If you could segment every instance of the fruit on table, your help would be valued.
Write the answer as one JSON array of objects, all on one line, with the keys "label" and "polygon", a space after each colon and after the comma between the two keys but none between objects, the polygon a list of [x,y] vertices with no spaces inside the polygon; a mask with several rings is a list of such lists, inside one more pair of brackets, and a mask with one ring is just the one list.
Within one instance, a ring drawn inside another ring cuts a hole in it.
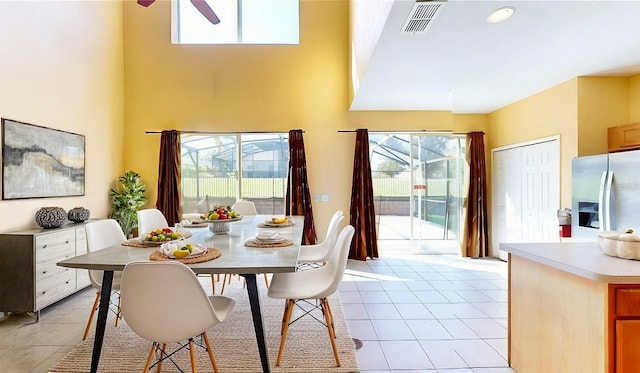
[{"label": "fruit on table", "polygon": [[158,242],[175,240],[181,238],[182,234],[178,232],[174,232],[171,228],[159,228],[155,230],[148,233],[145,237],[145,241],[149,241]]},{"label": "fruit on table", "polygon": [[240,217],[239,214],[232,210],[230,206],[219,206],[214,209],[209,211],[206,215],[203,215],[204,218],[210,220],[223,220],[235,218]]},{"label": "fruit on table", "polygon": [[183,248],[174,251],[173,254],[176,258],[183,258],[189,255],[190,253],[190,251],[183,247]]},{"label": "fruit on table", "polygon": [[272,223],[279,224],[285,223],[287,221],[287,217],[273,217],[272,219]]}]

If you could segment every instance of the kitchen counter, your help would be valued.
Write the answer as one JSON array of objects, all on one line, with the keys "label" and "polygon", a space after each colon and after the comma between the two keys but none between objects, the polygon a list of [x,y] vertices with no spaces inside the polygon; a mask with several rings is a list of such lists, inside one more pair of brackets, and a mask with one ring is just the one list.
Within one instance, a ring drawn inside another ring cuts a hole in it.
[{"label": "kitchen counter", "polygon": [[608,256],[600,251],[596,242],[563,242],[561,243],[501,243],[500,249],[507,252],[551,267],[589,279],[614,284],[640,284],[640,261],[631,260]]},{"label": "kitchen counter", "polygon": [[508,253],[509,284],[508,301],[508,360],[511,367],[519,373],[538,373],[542,372],[565,373],[623,373],[636,372],[640,362],[640,356],[637,352],[640,348],[640,261],[630,260],[608,256],[600,251],[596,242],[561,242],[557,243],[502,243],[499,248]]}]

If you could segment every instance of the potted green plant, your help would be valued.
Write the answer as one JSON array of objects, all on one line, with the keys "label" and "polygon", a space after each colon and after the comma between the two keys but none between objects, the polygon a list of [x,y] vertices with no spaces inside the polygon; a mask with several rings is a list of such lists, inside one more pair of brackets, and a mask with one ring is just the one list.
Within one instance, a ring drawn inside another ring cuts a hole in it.
[{"label": "potted green plant", "polygon": [[118,184],[116,188],[111,188],[109,192],[113,209],[110,218],[114,219],[118,222],[126,236],[130,237],[132,233],[132,229],[137,226],[137,212],[146,202],[145,192],[146,188],[145,184],[141,182],[140,175],[133,171],[128,171],[118,179]]}]

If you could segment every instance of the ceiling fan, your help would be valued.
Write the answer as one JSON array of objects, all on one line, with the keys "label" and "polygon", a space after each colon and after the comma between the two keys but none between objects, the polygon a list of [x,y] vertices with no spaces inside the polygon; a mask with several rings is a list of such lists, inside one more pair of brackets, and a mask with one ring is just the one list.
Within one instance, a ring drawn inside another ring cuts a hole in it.
[{"label": "ceiling fan", "polygon": [[[193,5],[205,18],[215,25],[221,22],[216,14],[206,2],[205,0],[189,0]],[[137,3],[142,6],[147,7],[154,3],[156,0],[137,0]]]}]

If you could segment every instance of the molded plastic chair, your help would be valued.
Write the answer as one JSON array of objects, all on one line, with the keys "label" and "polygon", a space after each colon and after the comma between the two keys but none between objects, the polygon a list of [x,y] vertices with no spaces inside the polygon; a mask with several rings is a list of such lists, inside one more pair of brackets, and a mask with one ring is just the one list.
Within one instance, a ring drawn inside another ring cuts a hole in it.
[{"label": "molded plastic chair", "polygon": [[[336,246],[330,258],[324,266],[303,271],[282,273],[274,273],[268,292],[268,296],[273,298],[286,299],[281,332],[281,341],[276,366],[280,365],[289,327],[292,323],[291,318],[297,301],[311,299],[319,300],[329,334],[336,364],[339,368],[340,364],[337,347],[335,341],[335,331],[332,313],[327,298],[336,292],[346,269],[347,259],[354,232],[353,226],[347,225],[340,233],[336,241]],[[312,312],[305,310],[303,316]]]},{"label": "molded plastic chair", "polygon": [[258,213],[254,203],[250,201],[238,200],[231,207],[234,211],[241,215],[257,215]]},{"label": "molded plastic chair", "polygon": [[154,230],[158,228],[162,228],[169,227],[168,223],[166,219],[160,210],[152,208],[153,209],[145,209],[137,211],[138,224],[138,235],[139,237]]},{"label": "molded plastic chair", "polygon": [[299,269],[305,269],[309,267],[316,267],[321,265],[329,259],[335,246],[335,244],[338,234],[338,228],[340,223],[344,218],[343,212],[338,209],[333,215],[329,223],[326,234],[325,239],[320,243],[312,245],[301,245],[298,260],[298,265]]},{"label": "molded plastic chair", "polygon": [[[85,226],[87,237],[88,252],[93,252],[124,242],[126,238],[120,226],[116,220],[112,219],[89,221]],[[99,270],[88,270],[91,284],[97,291],[96,297],[82,339],[86,340],[96,310],[97,310],[101,296],[101,291],[103,276],[103,271]],[[112,294],[119,294],[120,285],[121,271],[115,271],[112,284]],[[120,317],[119,302],[115,307],[116,318],[115,324],[117,327]]]},{"label": "molded plastic chair", "polygon": [[[145,367],[145,372],[157,365],[159,373],[163,361],[167,358],[177,366],[169,357],[175,352],[166,352],[167,343],[179,343],[176,351],[188,347],[193,372],[197,372],[195,350],[195,345],[205,349],[208,353],[214,372],[218,372],[210,341],[206,333],[208,329],[224,321],[235,303],[234,299],[222,296],[208,297],[192,270],[182,263],[173,261],[161,261],[159,262],[134,262],[127,265],[124,270],[121,285],[121,305],[123,318],[133,331],[142,338],[153,342]],[[156,362],[152,363],[155,354]]]},{"label": "molded plastic chair", "polygon": [[[232,210],[233,210],[242,216],[243,215],[250,216],[258,214],[255,205],[252,201],[238,200],[231,206]],[[230,283],[232,276],[228,274],[224,274],[223,281],[221,290],[221,294],[223,294],[227,281]],[[263,274],[266,286],[269,287],[269,281],[266,273]]]}]

